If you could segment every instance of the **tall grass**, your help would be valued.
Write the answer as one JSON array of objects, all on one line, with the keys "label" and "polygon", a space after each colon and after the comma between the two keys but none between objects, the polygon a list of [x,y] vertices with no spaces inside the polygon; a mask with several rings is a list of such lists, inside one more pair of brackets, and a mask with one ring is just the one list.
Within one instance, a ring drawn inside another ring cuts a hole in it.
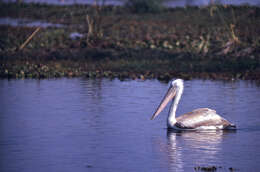
[{"label": "tall grass", "polygon": [[231,15],[228,15],[232,17],[231,21],[230,19],[226,19],[223,13],[224,13],[226,6],[224,5],[212,5],[210,8],[210,14],[212,18],[214,16],[214,12],[216,12],[218,16],[221,20],[221,24],[225,26],[227,31],[229,32],[230,38],[233,42],[240,43],[240,41],[238,37],[235,32],[236,28],[237,21],[236,20],[236,16],[234,11],[232,7],[230,7],[231,9]]},{"label": "tall grass", "polygon": [[100,5],[98,0],[95,0],[88,12],[86,16],[86,20],[88,25],[87,44],[87,45],[91,46],[95,46],[99,40],[103,37],[102,22],[102,18],[103,20],[101,13],[102,9],[104,5],[104,0],[103,1],[101,5]]}]

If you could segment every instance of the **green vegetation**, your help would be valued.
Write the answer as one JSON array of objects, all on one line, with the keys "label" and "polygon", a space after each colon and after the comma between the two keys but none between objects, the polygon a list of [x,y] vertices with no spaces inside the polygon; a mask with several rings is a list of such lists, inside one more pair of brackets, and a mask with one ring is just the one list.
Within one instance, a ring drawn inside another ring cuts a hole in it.
[{"label": "green vegetation", "polygon": [[[186,79],[197,78],[228,79],[249,79],[260,80],[260,11],[259,7],[212,6],[203,8],[193,7],[170,9],[164,9],[157,13],[135,13],[131,8],[112,6],[79,5],[69,6],[54,6],[34,4],[19,4],[13,3],[9,4],[1,3],[0,8],[0,17],[23,18],[43,21],[65,25],[65,27],[55,28],[42,28],[21,51],[19,48],[37,28],[23,27],[0,26],[0,77],[17,78],[45,78],[69,76],[104,77],[111,77],[140,79],[153,78],[167,80],[173,77],[181,77]],[[69,38],[72,32],[82,33],[83,37],[76,39]]]}]

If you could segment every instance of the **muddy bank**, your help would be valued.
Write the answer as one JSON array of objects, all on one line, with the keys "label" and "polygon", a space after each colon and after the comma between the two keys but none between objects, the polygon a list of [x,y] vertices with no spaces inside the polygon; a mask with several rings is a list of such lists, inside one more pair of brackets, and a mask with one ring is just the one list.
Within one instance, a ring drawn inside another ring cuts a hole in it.
[{"label": "muddy bank", "polygon": [[[191,7],[183,9],[166,9],[159,13],[153,13],[136,14],[122,7],[105,6],[100,9],[98,14],[93,6],[78,5],[72,6],[55,6],[28,4],[1,4],[0,17],[20,17],[33,20],[40,20],[64,25],[64,27],[43,27],[22,50],[18,50],[28,37],[35,31],[36,27],[22,27],[0,26],[0,78],[42,78],[65,77],[98,77],[143,79],[156,78],[163,80],[167,80],[174,77],[181,77],[187,79],[197,78],[212,79],[241,79],[260,80],[260,19],[259,8],[245,6],[241,7],[225,6],[218,6],[203,8]],[[83,36],[75,38],[69,37],[73,33],[78,33]],[[91,22],[87,22],[86,15]]]}]

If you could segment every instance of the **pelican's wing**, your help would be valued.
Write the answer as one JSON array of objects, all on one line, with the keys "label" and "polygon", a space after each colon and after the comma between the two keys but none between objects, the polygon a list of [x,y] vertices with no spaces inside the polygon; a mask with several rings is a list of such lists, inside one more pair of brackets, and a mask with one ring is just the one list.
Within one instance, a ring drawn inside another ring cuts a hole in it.
[{"label": "pelican's wing", "polygon": [[226,120],[218,115],[215,110],[210,109],[206,108],[199,108],[201,109],[196,109],[191,112],[185,114],[178,117],[177,118],[177,125],[181,126],[185,128],[192,128],[194,129],[203,126],[203,127],[218,126],[222,126],[223,128],[233,125]]}]

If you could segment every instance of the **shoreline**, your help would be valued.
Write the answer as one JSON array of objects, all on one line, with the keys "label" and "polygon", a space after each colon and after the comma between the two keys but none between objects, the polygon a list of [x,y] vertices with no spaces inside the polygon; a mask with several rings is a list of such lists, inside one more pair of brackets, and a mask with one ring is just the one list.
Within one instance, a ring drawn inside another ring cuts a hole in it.
[{"label": "shoreline", "polygon": [[[260,17],[259,8],[246,6],[240,7],[229,6],[225,7],[219,6],[213,8],[221,11],[220,16],[211,14],[213,7],[190,7],[183,9],[166,9],[158,13],[133,13],[123,7],[104,6],[99,14],[95,14],[95,9],[92,5],[56,6],[14,3],[0,7],[0,17],[17,17],[40,20],[56,24],[61,24],[66,27],[50,27],[42,28],[22,50],[18,49],[34,31],[37,27],[24,27],[0,26],[0,78],[45,78],[68,77],[100,77],[126,79],[157,79],[166,81],[172,78],[181,77],[185,79],[199,78],[204,79],[231,80],[237,79],[248,80],[260,80],[260,29]],[[100,18],[101,22],[94,33],[101,36],[88,37],[89,26],[86,20],[86,14],[94,21]],[[70,38],[70,33],[78,33],[83,36],[75,39]]]}]

